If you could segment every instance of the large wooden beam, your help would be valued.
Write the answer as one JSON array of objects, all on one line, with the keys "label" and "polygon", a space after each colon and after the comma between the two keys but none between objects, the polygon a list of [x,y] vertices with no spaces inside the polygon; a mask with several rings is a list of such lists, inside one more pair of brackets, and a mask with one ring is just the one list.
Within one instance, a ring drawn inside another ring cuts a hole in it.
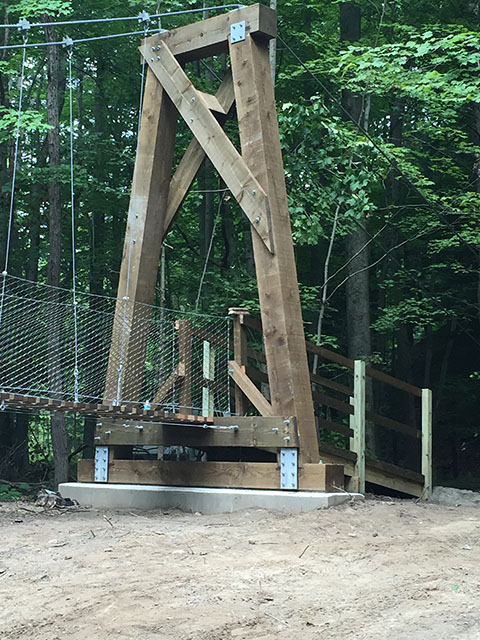
[{"label": "large wooden beam", "polygon": [[124,445],[139,446],[187,446],[196,448],[215,447],[246,447],[279,449],[292,447],[297,448],[299,444],[295,418],[250,416],[252,417],[215,417],[211,428],[202,428],[201,424],[184,426],[154,423],[140,420],[131,421],[103,419],[96,429],[96,444],[100,446]]},{"label": "large wooden beam", "polygon": [[[280,470],[277,463],[207,462],[179,462],[155,460],[114,460],[109,463],[108,482],[115,483],[179,486],[186,486],[265,489],[280,489]],[[298,471],[298,486],[299,490],[322,491],[343,490],[343,465],[304,464]],[[78,465],[77,478],[79,482],[93,482],[94,460],[81,460]]]},{"label": "large wooden beam", "polygon": [[268,40],[277,36],[277,21],[276,12],[263,5],[256,4],[216,16],[200,22],[196,22],[167,32],[149,37],[146,42],[148,51],[162,42],[166,43],[182,63],[188,61],[220,54],[228,51],[228,38],[230,34],[230,26],[235,23],[246,21],[246,31],[257,38]]},{"label": "large wooden beam", "polygon": [[246,374],[240,365],[239,365],[234,361],[229,361],[229,374],[236,384],[262,416],[271,416],[275,415],[272,406]]},{"label": "large wooden beam", "polygon": [[278,415],[296,415],[298,422],[301,451],[304,461],[315,462],[319,459],[317,432],[314,415],[295,261],[278,127],[267,43],[255,41],[248,33],[245,40],[230,45],[230,52],[243,158],[262,186],[267,195],[271,211],[271,224],[275,253],[271,254],[259,239],[256,233],[252,233],[271,398],[274,413]]},{"label": "large wooden beam", "polygon": [[148,330],[141,329],[142,325],[148,325],[150,318],[150,308],[133,303],[140,302],[149,305],[153,303],[157,273],[165,223],[177,119],[176,109],[153,73],[148,69],[146,81],[137,156],[135,165],[118,289],[116,307],[104,397],[109,400],[117,401],[121,399],[132,401],[140,400]]},{"label": "large wooden beam", "polygon": [[200,92],[198,92],[168,47],[162,43],[160,50],[154,51],[154,55],[146,54],[143,48],[139,48],[147,63],[162,85],[197,140],[248,218],[256,232],[270,252],[274,251],[270,222],[270,206],[265,192],[212,113]]}]

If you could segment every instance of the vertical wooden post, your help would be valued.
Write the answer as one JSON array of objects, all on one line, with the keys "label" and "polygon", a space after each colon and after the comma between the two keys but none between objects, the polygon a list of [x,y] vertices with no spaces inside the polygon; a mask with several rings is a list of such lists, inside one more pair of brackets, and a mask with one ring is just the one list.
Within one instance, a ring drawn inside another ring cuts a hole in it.
[{"label": "vertical wooden post", "polygon": [[349,486],[349,490],[365,494],[365,444],[366,402],[366,383],[365,362],[361,360],[354,360],[354,389],[353,403],[354,412],[350,420],[350,425],[354,431],[354,435],[351,439],[351,450],[357,454],[357,459],[354,466],[354,473]]},{"label": "vertical wooden post", "polygon": [[151,320],[149,307],[134,304],[140,302],[148,305],[153,303],[161,247],[163,240],[177,119],[177,111],[150,68],[147,73],[137,157],[135,166],[119,282],[105,390],[105,398],[118,401],[122,398],[133,401],[140,400],[148,335],[148,331],[143,326]]},{"label": "vertical wooden post", "polygon": [[[244,308],[229,308],[228,315],[233,317],[233,323],[234,359],[240,367],[247,367],[247,349],[248,347],[246,331],[245,327],[242,322],[242,316],[249,315],[249,311]],[[246,396],[236,384],[235,386],[235,412],[241,416],[246,414],[249,406],[249,402]]]},{"label": "vertical wooden post", "polygon": [[427,499],[431,495],[433,488],[432,450],[432,391],[425,387],[422,391],[422,472],[424,478],[424,486],[423,497]]},{"label": "vertical wooden post", "polygon": [[184,319],[176,321],[176,327],[178,331],[178,374],[183,376],[180,389],[179,398],[179,412],[184,413],[187,409],[191,410],[187,413],[191,413],[192,403],[192,330],[191,321]]},{"label": "vertical wooden post", "polygon": [[213,416],[214,411],[213,396],[211,384],[214,380],[215,372],[215,351],[210,342],[204,340],[203,345],[203,375],[205,383],[202,392],[202,416]]},{"label": "vertical wooden post", "polygon": [[248,32],[244,41],[229,44],[243,159],[266,193],[269,205],[271,235],[273,239],[273,254],[269,251],[256,231],[252,229],[253,245],[265,342],[265,349],[272,405],[276,415],[297,416],[300,441],[300,451],[305,462],[319,462],[318,441],[311,390],[289,213],[269,57],[268,43],[264,41],[255,41]]}]

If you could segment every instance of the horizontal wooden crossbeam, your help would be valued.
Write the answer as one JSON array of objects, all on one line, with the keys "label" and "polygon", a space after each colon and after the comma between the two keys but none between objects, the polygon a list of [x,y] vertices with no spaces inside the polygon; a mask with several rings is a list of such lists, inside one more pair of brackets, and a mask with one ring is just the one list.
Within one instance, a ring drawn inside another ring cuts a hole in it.
[{"label": "horizontal wooden crossbeam", "polygon": [[[183,486],[263,489],[280,489],[280,469],[276,463],[208,462],[196,462],[149,460],[114,460],[109,463],[108,473],[109,483]],[[298,468],[298,486],[299,490],[324,491],[343,490],[344,477],[342,465],[321,464],[306,464]],[[78,465],[77,478],[79,482],[94,482],[94,460],[81,460]]]},{"label": "horizontal wooden crossbeam", "polygon": [[267,40],[276,37],[277,31],[277,13],[264,5],[256,4],[251,6],[236,10],[210,18],[201,22],[197,22],[160,34],[149,37],[146,42],[148,52],[152,46],[156,46],[161,42],[166,43],[181,63],[228,52],[228,42],[231,24],[246,21],[246,32],[255,37]]},{"label": "horizontal wooden crossbeam", "polygon": [[187,446],[196,448],[221,447],[287,448],[291,447],[298,448],[299,444],[295,418],[269,417],[252,416],[250,417],[215,417],[212,425],[208,428],[189,425],[182,426],[156,423],[145,421],[127,421],[119,419],[103,419],[96,429],[96,444],[101,446],[105,445],[158,446]]}]

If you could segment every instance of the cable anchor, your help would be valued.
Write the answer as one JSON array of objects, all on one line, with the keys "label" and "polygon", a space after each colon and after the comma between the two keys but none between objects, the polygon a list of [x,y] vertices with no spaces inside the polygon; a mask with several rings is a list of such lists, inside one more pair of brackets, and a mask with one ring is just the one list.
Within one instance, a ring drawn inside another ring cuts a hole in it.
[{"label": "cable anchor", "polygon": [[31,27],[31,23],[25,18],[23,18],[18,22],[17,27],[18,29],[23,32],[24,36],[27,34]]},{"label": "cable anchor", "polygon": [[147,32],[149,28],[150,20],[150,14],[143,10],[143,11],[139,13],[137,18],[139,23],[143,25],[145,32]]},{"label": "cable anchor", "polygon": [[73,53],[73,46],[74,42],[73,39],[68,36],[66,36],[62,41],[62,45],[66,50],[67,48],[68,57],[71,58]]}]

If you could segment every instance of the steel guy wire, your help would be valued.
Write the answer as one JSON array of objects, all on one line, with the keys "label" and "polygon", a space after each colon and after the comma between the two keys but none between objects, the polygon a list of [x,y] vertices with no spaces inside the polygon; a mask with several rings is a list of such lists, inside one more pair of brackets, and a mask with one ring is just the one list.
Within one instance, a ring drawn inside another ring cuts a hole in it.
[{"label": "steel guy wire", "polygon": [[5,297],[6,283],[6,278],[8,271],[12,231],[15,200],[15,193],[19,146],[21,123],[24,82],[26,55],[26,47],[29,34],[25,34],[20,78],[20,86],[16,128],[15,135],[14,156],[13,161],[12,180],[9,211],[7,237],[4,268],[2,275],[3,276],[2,289],[0,303],[0,329],[2,322]]},{"label": "steel guy wire", "polygon": [[73,122],[73,88],[72,65],[73,48],[71,44],[68,48],[68,73],[69,95],[69,121],[70,153],[70,186],[71,208],[71,230],[72,252],[72,289],[73,307],[74,329],[74,380],[75,378],[74,398],[77,403],[78,399],[78,378],[79,374],[78,365],[78,315],[76,291],[76,237],[75,214],[74,174],[74,145]]},{"label": "steel guy wire", "polygon": [[[199,9],[191,9],[172,11],[150,15],[144,11],[135,16],[102,18],[94,19],[82,19],[70,21],[59,21],[47,23],[37,23],[31,24],[27,21],[23,22],[21,20],[16,24],[0,24],[0,28],[18,28],[22,29],[29,28],[41,28],[47,26],[65,26],[83,24],[105,23],[123,21],[129,21],[138,20],[139,22],[148,19],[153,19],[175,15],[181,15],[193,13],[204,12],[205,8]],[[207,11],[215,11],[225,9],[238,9],[246,7],[242,4],[229,4],[209,7]]]},{"label": "steel guy wire", "polygon": [[[72,40],[72,44],[76,44],[104,40],[128,36],[142,35],[144,31],[134,31],[125,33],[111,34],[100,36],[91,37]],[[28,44],[27,47],[31,48],[49,46],[65,45],[65,39],[61,41],[33,43]],[[172,16],[177,15],[181,15],[185,13],[195,13],[200,11],[204,11],[204,9],[195,9],[176,12],[172,12],[165,14],[158,14],[149,17],[151,18]],[[5,50],[18,49],[23,47],[23,45],[0,45],[0,50]],[[239,8],[241,5],[225,5],[223,6],[215,8],[220,9],[231,7]],[[160,28],[151,29],[152,32],[157,33],[167,31]],[[34,26],[47,26],[48,22],[44,24]],[[104,20],[105,22],[109,22],[111,20]]]},{"label": "steel guy wire", "polygon": [[477,260],[478,256],[474,249],[468,244],[451,223],[447,220],[439,213],[438,209],[444,210],[448,213],[455,213],[443,204],[430,201],[423,193],[399,167],[396,159],[389,155],[372,137],[359,122],[357,122],[350,112],[341,103],[338,99],[320,80],[308,67],[291,47],[286,43],[284,39],[277,35],[278,39],[322,89],[332,100],[347,116],[355,125],[358,129],[370,142],[374,147],[425,202],[434,208],[437,216],[475,257]]}]

